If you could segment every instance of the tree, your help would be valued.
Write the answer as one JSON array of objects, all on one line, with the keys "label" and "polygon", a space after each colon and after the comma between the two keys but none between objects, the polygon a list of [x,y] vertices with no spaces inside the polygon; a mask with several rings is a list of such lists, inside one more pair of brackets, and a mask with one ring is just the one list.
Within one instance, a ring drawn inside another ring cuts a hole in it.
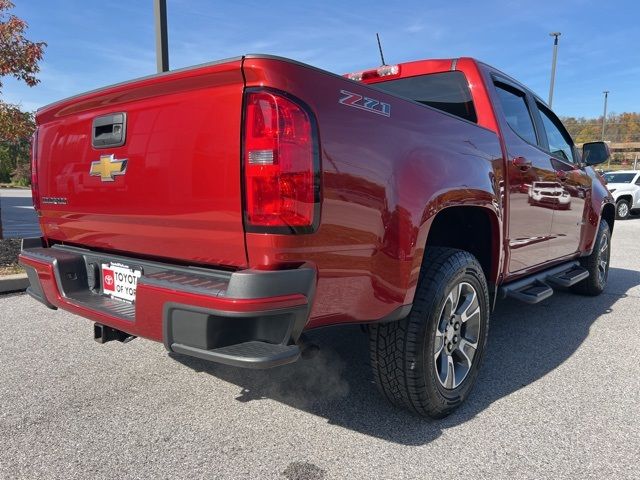
[{"label": "tree", "polygon": [[[10,75],[20,81],[24,81],[28,86],[32,87],[38,84],[39,80],[36,75],[39,71],[38,62],[42,59],[46,42],[32,42],[25,37],[25,32],[28,27],[27,22],[8,12],[15,7],[10,0],[0,0],[0,95],[3,87],[2,78]],[[5,103],[0,97],[0,153],[5,152],[10,157],[14,154],[16,163],[23,157],[26,144],[28,149],[28,141],[34,130],[35,126],[32,113],[22,112],[19,106]],[[0,213],[0,238],[2,238],[1,210]],[[19,162],[15,167],[20,167]]]},{"label": "tree", "polygon": [[[620,114],[610,113],[607,117],[605,133],[605,140],[617,143],[640,142],[640,113],[624,113]],[[581,143],[600,140],[602,136],[602,117],[589,119],[585,118],[563,117],[562,121],[576,143]]]},{"label": "tree", "polygon": [[10,75],[30,86],[35,86],[39,81],[36,76],[39,71],[38,62],[43,58],[45,42],[33,42],[25,38],[24,33],[28,26],[25,21],[7,12],[15,6],[10,0],[0,0],[0,91],[2,87],[2,77]]}]

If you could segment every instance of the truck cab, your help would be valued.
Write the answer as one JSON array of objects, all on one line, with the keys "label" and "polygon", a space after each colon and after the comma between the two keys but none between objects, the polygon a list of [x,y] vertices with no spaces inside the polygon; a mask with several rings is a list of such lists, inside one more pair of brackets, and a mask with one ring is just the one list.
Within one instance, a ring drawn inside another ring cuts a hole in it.
[{"label": "truck cab", "polygon": [[349,78],[356,79],[387,92],[391,92],[446,112],[495,132],[499,137],[505,162],[502,174],[507,187],[501,199],[507,219],[503,224],[506,249],[501,275],[504,282],[552,262],[569,258],[591,247],[588,239],[594,237],[597,225],[582,220],[591,218],[591,211],[600,211],[607,196],[606,190],[593,170],[583,161],[581,153],[560,120],[542,99],[525,86],[504,73],[486,64],[470,58],[410,62],[397,66],[392,74],[387,73],[389,69],[381,70],[382,75],[373,74],[374,70],[349,74]]}]

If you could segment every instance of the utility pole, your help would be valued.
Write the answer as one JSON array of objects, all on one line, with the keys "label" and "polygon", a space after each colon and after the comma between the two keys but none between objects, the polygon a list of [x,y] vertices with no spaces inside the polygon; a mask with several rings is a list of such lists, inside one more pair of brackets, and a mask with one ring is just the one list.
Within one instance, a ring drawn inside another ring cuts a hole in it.
[{"label": "utility pole", "polygon": [[157,73],[169,71],[168,39],[167,30],[167,21],[166,0],[154,0],[154,12],[155,20],[156,42]]},{"label": "utility pole", "polygon": [[607,107],[608,97],[609,91],[603,91],[604,97],[604,109],[602,125],[602,131],[601,140],[604,141],[605,137],[606,118],[607,114]]},{"label": "utility pole", "polygon": [[558,38],[561,34],[561,32],[553,32],[548,35],[555,37],[554,38],[553,54],[552,61],[551,74],[549,95],[548,104],[550,108],[552,106],[553,94],[555,79],[556,68],[558,45]]}]

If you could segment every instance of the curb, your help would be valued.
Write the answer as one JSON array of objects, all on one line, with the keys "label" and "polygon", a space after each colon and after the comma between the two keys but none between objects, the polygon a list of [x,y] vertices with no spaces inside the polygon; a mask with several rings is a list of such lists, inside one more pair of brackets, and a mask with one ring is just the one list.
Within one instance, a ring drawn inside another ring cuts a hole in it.
[{"label": "curb", "polygon": [[8,275],[0,277],[0,294],[4,293],[20,291],[24,291],[29,285],[29,281],[27,275],[24,273],[18,274]]}]

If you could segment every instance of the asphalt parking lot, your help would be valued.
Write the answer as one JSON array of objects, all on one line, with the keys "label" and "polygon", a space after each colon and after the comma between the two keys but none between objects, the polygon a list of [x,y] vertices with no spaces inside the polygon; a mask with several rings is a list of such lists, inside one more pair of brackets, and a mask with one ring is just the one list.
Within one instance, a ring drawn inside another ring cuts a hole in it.
[{"label": "asphalt parking lot", "polygon": [[21,238],[39,236],[41,235],[36,214],[33,208],[30,189],[0,189],[0,212],[3,229],[3,238]]},{"label": "asphalt parking lot", "polygon": [[545,478],[638,478],[638,454],[640,447],[640,217],[616,224],[609,286],[605,294],[593,299],[560,292],[536,307],[509,301],[500,302],[492,319],[489,348],[478,383],[469,401],[457,413],[441,421],[426,421],[389,407],[378,395],[369,372],[366,336],[354,327],[315,331],[309,336],[322,347],[319,357],[269,371],[236,370],[166,353],[162,345],[138,339],[128,344],[93,342],[90,322],[61,311],[51,312],[23,294],[0,297],[0,478],[155,478],[303,479],[498,478],[538,479]]}]

